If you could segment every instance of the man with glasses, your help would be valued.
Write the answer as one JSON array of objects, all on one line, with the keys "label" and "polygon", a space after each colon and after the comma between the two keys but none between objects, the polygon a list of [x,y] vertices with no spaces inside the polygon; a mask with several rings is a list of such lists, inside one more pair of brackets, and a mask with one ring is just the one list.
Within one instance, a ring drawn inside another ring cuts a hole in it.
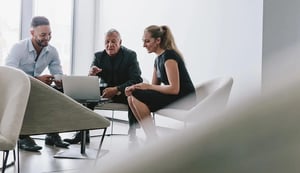
[{"label": "man with glasses", "polygon": [[[31,25],[31,38],[24,39],[14,45],[10,51],[6,59],[5,64],[22,70],[29,75],[32,76],[48,85],[51,85],[53,81],[54,75],[58,74],[62,75],[63,73],[61,64],[58,53],[55,47],[48,45],[52,34],[49,21],[46,17],[41,16],[37,16],[32,18]],[[33,139],[28,135],[20,135],[20,141],[19,139],[20,148],[29,151],[37,151],[42,149],[42,147],[37,145]],[[63,148],[68,148],[69,143],[63,142],[60,137],[58,133],[52,133],[46,135],[45,144],[48,145],[55,146]],[[62,85],[61,81],[55,81],[55,88],[61,91],[62,89]],[[47,67],[51,74],[42,74]]]}]

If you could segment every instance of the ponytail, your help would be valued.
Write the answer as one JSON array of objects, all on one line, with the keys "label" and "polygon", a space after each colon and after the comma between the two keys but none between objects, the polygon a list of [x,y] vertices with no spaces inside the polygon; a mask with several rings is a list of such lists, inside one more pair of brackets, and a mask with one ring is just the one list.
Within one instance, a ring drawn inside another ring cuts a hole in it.
[{"label": "ponytail", "polygon": [[169,50],[173,50],[182,58],[183,58],[182,54],[180,52],[177,47],[172,33],[169,27],[165,25],[159,26],[155,25],[151,25],[144,30],[148,32],[149,32],[153,38],[159,38],[161,39],[160,46],[162,49]]}]

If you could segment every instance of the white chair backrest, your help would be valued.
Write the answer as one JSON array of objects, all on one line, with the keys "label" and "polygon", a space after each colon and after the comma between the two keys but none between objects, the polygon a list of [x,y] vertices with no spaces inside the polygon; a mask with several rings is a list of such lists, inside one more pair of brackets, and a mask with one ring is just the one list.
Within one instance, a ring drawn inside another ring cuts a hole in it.
[{"label": "white chair backrest", "polygon": [[226,106],[229,98],[233,82],[233,81],[232,77],[218,77],[205,82],[196,86],[197,103],[196,104],[188,113],[187,118],[186,116],[186,121],[193,121],[200,116],[204,114],[222,111]]},{"label": "white chair backrest", "polygon": [[0,66],[0,96],[1,94],[0,103],[0,150],[10,150],[14,149],[17,140],[19,136],[20,130],[22,126],[24,116],[27,104],[30,91],[30,82],[28,77],[23,71],[10,67]]},{"label": "white chair backrest", "polygon": [[218,98],[222,98],[222,101],[227,102],[232,86],[233,82],[233,79],[230,77],[219,77],[205,82],[197,86],[196,87],[197,102],[202,101],[205,99],[211,99],[211,97],[215,97],[218,96]]},{"label": "white chair backrest", "polygon": [[162,138],[151,146],[142,147],[134,153],[124,154],[117,153],[116,157],[112,157],[99,163],[96,168],[92,168],[94,172],[117,173],[137,173],[141,172],[146,173],[175,173],[179,172],[198,173],[235,173],[239,172],[248,173],[266,173],[299,172],[300,165],[296,163],[300,159],[299,155],[300,137],[299,133],[300,129],[299,123],[300,119],[299,112],[300,94],[299,90],[300,86],[300,81],[290,86],[286,86],[272,91],[266,95],[262,95],[262,98],[255,96],[255,98],[244,100],[240,100],[237,105],[233,105],[226,111],[220,114],[222,118],[209,119],[200,125],[180,130],[173,136]]},{"label": "white chair backrest", "polygon": [[[197,118],[207,114],[216,113],[222,111],[222,109],[226,107],[229,96],[232,88],[233,80],[231,77],[219,77],[207,81],[196,86],[196,104],[192,98],[193,102],[191,104],[191,99],[188,97],[182,99],[170,105],[155,112],[156,114],[169,117],[180,121],[189,122],[195,122]],[[184,106],[188,106],[191,105],[195,105],[190,109],[181,109],[180,107]]]}]

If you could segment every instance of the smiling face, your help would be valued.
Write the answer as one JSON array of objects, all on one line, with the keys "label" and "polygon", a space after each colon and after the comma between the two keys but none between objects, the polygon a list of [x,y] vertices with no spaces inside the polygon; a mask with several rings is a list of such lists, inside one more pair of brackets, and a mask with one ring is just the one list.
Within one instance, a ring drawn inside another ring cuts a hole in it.
[{"label": "smiling face", "polygon": [[118,52],[120,50],[121,44],[121,39],[118,33],[114,32],[110,33],[109,32],[106,36],[105,41],[105,49],[106,53],[110,56],[115,56]]},{"label": "smiling face", "polygon": [[51,39],[51,33],[52,35],[51,29],[49,25],[42,25],[38,26],[34,28],[33,27],[31,31],[32,39],[33,43],[37,45],[42,48],[43,47],[44,47],[48,46],[49,42]]},{"label": "smiling face", "polygon": [[147,49],[148,53],[154,53],[152,52],[156,53],[160,48],[159,44],[160,46],[160,38],[153,38],[150,32],[146,31],[145,30],[143,37],[143,47],[145,47]]}]

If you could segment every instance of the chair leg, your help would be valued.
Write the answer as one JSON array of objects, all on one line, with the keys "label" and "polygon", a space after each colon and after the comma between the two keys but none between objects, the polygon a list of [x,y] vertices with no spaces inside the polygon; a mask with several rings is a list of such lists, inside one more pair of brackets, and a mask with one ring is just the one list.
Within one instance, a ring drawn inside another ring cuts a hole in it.
[{"label": "chair leg", "polygon": [[13,157],[14,161],[10,164],[12,164],[16,163],[16,157],[17,157],[17,171],[19,173],[20,172],[19,159],[19,149],[18,151],[19,146],[18,143],[16,149],[17,147],[17,156],[16,155],[16,152],[14,148],[13,153]]},{"label": "chair leg", "polygon": [[111,135],[113,135],[113,130],[114,116],[114,110],[112,110],[112,114],[111,125]]},{"label": "chair leg", "polygon": [[18,141],[17,144],[17,172],[20,173],[20,153],[19,155],[20,151],[19,150],[20,146]]},{"label": "chair leg", "polygon": [[111,110],[112,112],[110,120],[111,122],[110,129],[110,133],[105,134],[108,136],[119,135],[126,135],[126,136],[129,134],[114,134],[113,129],[114,131],[114,122],[115,116],[114,115],[116,111],[117,110]]},{"label": "chair leg", "polygon": [[10,150],[6,150],[4,151],[3,152],[3,156],[2,169],[2,173],[4,173],[7,165],[6,164],[8,159],[9,151]]},{"label": "chair leg", "polygon": [[13,154],[14,164],[16,161],[16,154],[15,150],[13,150]]},{"label": "chair leg", "polygon": [[155,117],[155,113],[153,111],[152,113],[154,125],[156,125]]},{"label": "chair leg", "polygon": [[99,146],[96,158],[99,158],[100,153],[104,139],[106,132],[107,128],[105,128],[102,135]]},{"label": "chair leg", "polygon": [[[16,162],[16,152],[17,151],[13,150],[13,161],[8,164],[7,162],[8,160],[9,151],[3,151],[3,163],[2,172],[4,172],[6,168],[11,166],[15,164]],[[19,169],[19,157],[18,159],[18,166],[17,164],[18,168],[17,166],[18,170],[18,173],[20,172]],[[18,149],[18,146],[17,147]]]}]

